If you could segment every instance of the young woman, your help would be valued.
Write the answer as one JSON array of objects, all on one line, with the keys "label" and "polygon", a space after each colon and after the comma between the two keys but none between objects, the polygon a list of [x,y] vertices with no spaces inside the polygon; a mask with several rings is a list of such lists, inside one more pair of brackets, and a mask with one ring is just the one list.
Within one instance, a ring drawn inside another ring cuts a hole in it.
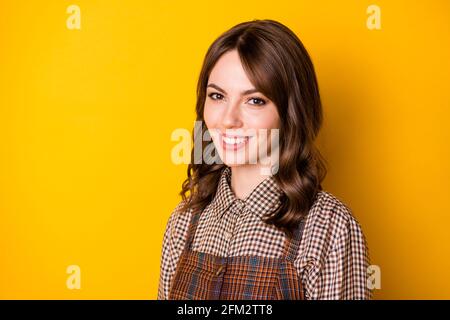
[{"label": "young woman", "polygon": [[307,52],[295,34],[281,23],[271,20],[256,20],[238,24],[215,40],[206,54],[197,87],[197,120],[203,124],[201,134],[203,138],[211,135],[212,143],[205,139],[201,145],[200,155],[211,154],[200,162],[193,160],[199,150],[193,150],[187,177],[182,186],[182,200],[169,217],[163,241],[158,299],[369,299],[371,293],[367,286],[368,249],[361,228],[346,205],[321,187],[326,171],[324,162],[314,143],[322,123],[322,108],[314,68]]}]

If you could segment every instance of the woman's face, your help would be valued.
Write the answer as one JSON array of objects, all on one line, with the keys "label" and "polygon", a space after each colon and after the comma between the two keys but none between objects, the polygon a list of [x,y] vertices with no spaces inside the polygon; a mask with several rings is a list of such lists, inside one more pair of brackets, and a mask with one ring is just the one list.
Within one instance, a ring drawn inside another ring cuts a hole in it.
[{"label": "woman's face", "polygon": [[233,50],[222,55],[212,70],[208,81],[204,111],[204,120],[221,159],[226,165],[231,166],[254,164],[260,164],[261,160],[270,154],[270,148],[277,144],[278,140],[277,130],[272,129],[279,129],[280,121],[276,105],[260,92],[257,91],[245,73],[237,51]]}]

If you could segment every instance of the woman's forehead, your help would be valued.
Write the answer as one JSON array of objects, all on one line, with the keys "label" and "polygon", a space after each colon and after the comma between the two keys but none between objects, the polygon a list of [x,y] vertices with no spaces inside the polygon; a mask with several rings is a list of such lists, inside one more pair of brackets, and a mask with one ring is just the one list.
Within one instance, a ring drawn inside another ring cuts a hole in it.
[{"label": "woman's forehead", "polygon": [[219,59],[213,68],[210,74],[208,84],[213,83],[223,89],[227,92],[242,92],[242,91],[254,89],[254,85],[252,84],[245,71],[242,65],[239,55],[236,50],[235,50],[224,53]]}]

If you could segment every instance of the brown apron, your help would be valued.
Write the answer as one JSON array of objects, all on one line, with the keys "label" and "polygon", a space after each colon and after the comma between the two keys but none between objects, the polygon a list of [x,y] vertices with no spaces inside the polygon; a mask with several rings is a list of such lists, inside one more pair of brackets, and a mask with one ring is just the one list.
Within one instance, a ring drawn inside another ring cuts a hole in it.
[{"label": "brown apron", "polygon": [[239,256],[223,257],[191,250],[191,246],[201,213],[194,213],[191,220],[184,249],[179,259],[176,271],[171,282],[169,293],[169,300],[282,300],[304,300],[304,295],[301,280],[294,265],[294,260],[298,253],[305,220],[304,218],[291,238],[286,237],[282,256],[278,258],[255,256]]}]

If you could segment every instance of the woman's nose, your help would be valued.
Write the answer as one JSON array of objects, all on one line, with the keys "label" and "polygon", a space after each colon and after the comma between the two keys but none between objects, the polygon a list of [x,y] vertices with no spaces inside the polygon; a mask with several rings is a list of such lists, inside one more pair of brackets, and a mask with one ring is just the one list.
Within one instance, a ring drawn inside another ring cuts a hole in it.
[{"label": "woman's nose", "polygon": [[242,127],[243,122],[242,122],[240,106],[240,101],[235,101],[237,102],[230,102],[227,107],[224,114],[222,119],[222,123],[223,127],[228,128],[237,128]]}]

